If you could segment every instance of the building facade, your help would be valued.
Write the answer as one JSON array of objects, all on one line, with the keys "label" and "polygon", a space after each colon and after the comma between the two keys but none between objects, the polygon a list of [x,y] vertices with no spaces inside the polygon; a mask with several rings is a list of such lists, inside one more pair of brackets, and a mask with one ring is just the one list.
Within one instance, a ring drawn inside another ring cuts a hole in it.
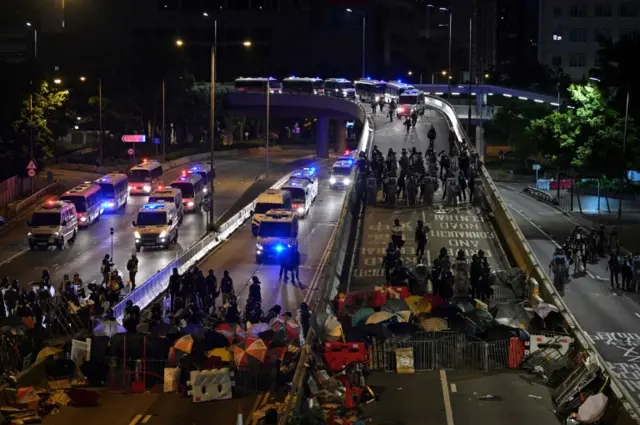
[{"label": "building facade", "polygon": [[556,70],[561,70],[569,75],[573,81],[580,81],[589,77],[590,69],[598,67],[597,56],[601,40],[609,39],[614,42],[625,36],[634,37],[640,33],[640,0],[539,0],[539,22],[538,61]]}]

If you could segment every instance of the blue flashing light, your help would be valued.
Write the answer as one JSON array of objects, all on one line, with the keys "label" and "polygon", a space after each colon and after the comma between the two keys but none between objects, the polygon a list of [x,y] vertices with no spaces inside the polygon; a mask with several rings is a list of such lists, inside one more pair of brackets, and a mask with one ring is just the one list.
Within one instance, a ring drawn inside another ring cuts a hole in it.
[{"label": "blue flashing light", "polygon": [[178,180],[183,181],[187,181],[187,178],[185,177],[180,177],[180,179]]},{"label": "blue flashing light", "polygon": [[164,205],[156,203],[151,203],[143,206],[143,209],[148,210],[154,210],[159,208],[163,208]]},{"label": "blue flashing light", "polygon": [[371,77],[367,76],[369,77],[366,77],[367,80],[371,80]]},{"label": "blue flashing light", "polygon": [[278,244],[275,246],[275,250],[278,254],[279,253],[283,252],[285,248],[283,244]]},{"label": "blue flashing light", "polygon": [[348,165],[352,165],[353,163],[353,161],[351,160],[349,160],[347,161]]},{"label": "blue flashing light", "polygon": [[103,182],[108,180],[105,178],[101,178],[100,181],[104,181]]},{"label": "blue flashing light", "polygon": [[398,79],[398,82],[402,84],[402,80],[400,79]]},{"label": "blue flashing light", "polygon": [[199,170],[199,167],[198,166],[195,166],[191,167],[191,170]]}]

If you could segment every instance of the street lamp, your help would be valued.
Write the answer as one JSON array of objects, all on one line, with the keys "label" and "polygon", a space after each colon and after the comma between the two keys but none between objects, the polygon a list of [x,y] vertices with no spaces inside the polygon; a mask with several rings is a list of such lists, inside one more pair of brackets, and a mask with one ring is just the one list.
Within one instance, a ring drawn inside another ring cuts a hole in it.
[{"label": "street lamp", "polygon": [[[99,135],[98,139],[99,149],[99,156],[100,164],[104,163],[103,137],[103,108],[102,85],[102,78],[98,78],[98,96],[99,118]],[[87,81],[87,78],[84,76],[80,76],[79,79],[83,83]],[[80,120],[80,117],[77,118]]]},{"label": "street lamp", "polygon": [[86,77],[82,76],[80,76],[79,79],[81,82],[85,82],[86,81]]},{"label": "street lamp", "polygon": [[412,76],[413,74],[411,70],[409,70],[407,74],[408,76]]},{"label": "street lamp", "polygon": [[179,39],[176,39],[175,43],[177,47],[182,47],[184,45],[184,41],[182,39],[178,38]]},{"label": "street lamp", "polygon": [[247,48],[252,46],[252,42],[249,40],[244,40],[246,41],[242,41],[244,42],[242,43],[244,47],[248,47]]},{"label": "street lamp", "polygon": [[365,79],[365,65],[366,53],[365,55],[366,49],[366,14],[362,12],[355,12],[351,9],[347,7],[346,12],[351,13],[361,14],[362,16],[362,23],[363,27],[362,34],[362,79]]},{"label": "street lamp", "polygon": [[[448,12],[449,16],[449,23],[448,27],[449,31],[448,40],[448,74],[451,74],[451,69],[452,47],[452,10],[448,8],[444,7],[437,7],[439,11]],[[451,95],[451,86],[450,82],[451,78],[449,78],[449,82],[448,87],[449,95]],[[427,8],[436,8],[433,4],[427,4]],[[443,73],[442,76],[447,75]]]},{"label": "street lamp", "polygon": [[53,80],[54,84],[59,85],[63,84],[62,83],[62,80],[59,78],[57,78]]}]

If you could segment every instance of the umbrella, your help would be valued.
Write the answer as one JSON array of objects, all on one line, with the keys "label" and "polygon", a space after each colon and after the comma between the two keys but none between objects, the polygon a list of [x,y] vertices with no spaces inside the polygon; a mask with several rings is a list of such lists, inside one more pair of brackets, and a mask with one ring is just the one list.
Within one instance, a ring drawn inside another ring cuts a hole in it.
[{"label": "umbrella", "polygon": [[430,332],[438,332],[449,329],[448,323],[446,319],[438,317],[433,317],[431,318],[424,319],[421,321],[421,325],[424,330]]},{"label": "umbrella", "polygon": [[181,351],[187,354],[191,353],[193,349],[194,341],[193,337],[190,335],[185,335],[177,340],[172,347],[176,350]]},{"label": "umbrella", "polygon": [[368,325],[375,324],[380,324],[380,323],[394,319],[398,319],[402,320],[399,316],[393,313],[385,311],[381,311],[375,313],[368,318],[365,323]]},{"label": "umbrella", "polygon": [[432,305],[426,297],[416,296],[415,295],[409,297],[404,300],[412,312],[417,315],[422,314],[426,314],[430,313],[432,309]]},{"label": "umbrella", "polygon": [[398,313],[396,312],[411,310],[407,303],[404,299],[388,299],[382,308],[384,311],[388,311],[394,313]]},{"label": "umbrella", "polygon": [[205,331],[202,325],[191,323],[193,324],[189,324],[183,328],[183,332],[192,336],[195,338],[204,338],[205,336]]},{"label": "umbrella", "polygon": [[226,337],[229,341],[229,343],[240,341],[244,338],[244,331],[240,325],[236,324],[225,323],[218,325],[215,329],[215,331],[220,333]]},{"label": "umbrella", "polygon": [[208,331],[205,335],[204,343],[205,349],[210,349],[224,347],[229,347],[230,344],[227,338],[222,334],[216,331]]},{"label": "umbrella", "polygon": [[277,345],[275,346],[271,346],[268,348],[267,357],[267,361],[270,362],[275,362],[277,360],[283,361],[286,354],[287,354],[288,348],[289,347],[281,345]]},{"label": "umbrella", "polygon": [[263,363],[267,355],[267,346],[260,338],[248,337],[233,348],[233,355],[234,361],[237,366],[249,366]]},{"label": "umbrella", "polygon": [[515,328],[527,329],[529,327],[530,317],[522,303],[505,303],[497,306],[494,315],[497,322],[503,325]]},{"label": "umbrella", "polygon": [[369,317],[375,313],[373,309],[368,307],[364,307],[354,313],[352,317],[352,326],[356,326],[360,324],[365,322]]},{"label": "umbrella", "polygon": [[179,329],[175,328],[174,330],[174,326],[164,322],[161,322],[150,326],[149,331],[152,334],[158,336],[166,336],[172,332],[172,330],[173,330],[177,331],[173,333],[180,333]]},{"label": "umbrella", "polygon": [[247,330],[246,334],[249,336],[259,338],[261,333],[268,331],[271,329],[268,324],[264,323],[255,323],[257,324],[252,324]]},{"label": "umbrella", "polygon": [[117,334],[125,333],[127,332],[125,328],[115,321],[106,320],[100,323],[93,331],[94,336],[107,336],[111,338]]},{"label": "umbrella", "polygon": [[339,341],[343,336],[343,328],[341,324],[335,316],[329,316],[325,322],[323,330],[325,335],[325,339],[329,341]]},{"label": "umbrella", "polygon": [[35,363],[36,363],[40,362],[44,360],[48,357],[59,353],[63,351],[62,349],[54,347],[44,347],[38,354]]},{"label": "umbrella", "polygon": [[228,362],[232,361],[232,355],[230,350],[226,348],[214,348],[216,349],[209,350],[207,353],[207,358],[215,357],[219,357],[223,362]]},{"label": "umbrella", "polygon": [[475,310],[476,308],[475,304],[467,298],[462,298],[464,299],[455,299],[453,300],[453,304],[455,305],[464,313]]},{"label": "umbrella", "polygon": [[272,319],[268,326],[277,334],[283,334],[285,339],[290,341],[295,339],[299,337],[300,331],[300,326],[296,320],[290,317],[286,316],[280,316],[280,317]]},{"label": "umbrella", "polygon": [[412,312],[408,310],[406,310],[402,311],[396,312],[396,315],[404,322],[409,322],[413,313]]},{"label": "umbrella", "polygon": [[387,329],[394,335],[412,335],[421,330],[416,324],[403,322],[392,323],[392,324],[388,325]]},{"label": "umbrella", "polygon": [[608,400],[607,396],[602,393],[598,393],[588,397],[578,409],[576,420],[581,423],[590,424],[600,420],[604,414],[607,406]]},{"label": "umbrella", "polygon": [[474,325],[474,333],[486,333],[489,329],[495,325],[495,320],[490,313],[483,309],[475,309],[464,314],[467,321]]},{"label": "umbrella", "polygon": [[27,317],[22,317],[22,320],[25,325],[28,329],[32,329],[35,327],[35,323],[33,317],[29,316]]},{"label": "umbrella", "polygon": [[534,309],[535,313],[541,318],[544,320],[551,312],[555,312],[558,313],[559,309],[555,306],[551,304],[540,302]]}]

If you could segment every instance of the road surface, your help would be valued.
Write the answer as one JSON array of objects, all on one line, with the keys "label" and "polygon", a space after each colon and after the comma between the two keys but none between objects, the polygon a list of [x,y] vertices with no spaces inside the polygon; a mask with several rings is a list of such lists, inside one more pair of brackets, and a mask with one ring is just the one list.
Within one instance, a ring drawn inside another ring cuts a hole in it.
[{"label": "road surface", "polygon": [[[455,257],[458,250],[463,249],[469,257],[481,249],[486,253],[493,268],[504,268],[498,240],[490,225],[486,222],[482,213],[465,201],[457,207],[444,207],[442,203],[442,189],[434,195],[434,206],[410,208],[399,204],[394,209],[383,206],[367,206],[362,235],[355,262],[350,291],[359,291],[368,290],[385,282],[382,261],[386,247],[390,240],[391,228],[394,219],[398,218],[403,226],[405,245],[402,250],[402,259],[404,264],[411,268],[416,264],[414,234],[416,221],[420,218],[431,229],[424,261],[429,263],[438,256],[441,247],[447,248],[451,257]],[[385,156],[389,148],[393,148],[399,157],[401,149],[415,147],[424,153],[430,145],[426,134],[432,123],[437,133],[435,144],[435,151],[449,150],[448,135],[448,123],[440,113],[430,110],[418,122],[417,127],[407,135],[406,129],[400,121],[388,122],[378,122],[374,142]]]},{"label": "road surface", "polygon": [[[606,261],[602,258],[598,264],[589,264],[585,275],[572,277],[566,287],[563,299],[581,326],[592,339],[600,353],[630,392],[640,403],[640,306],[623,291],[610,288],[609,274],[606,270]],[[533,199],[521,192],[516,185],[499,183],[498,188],[513,217],[523,233],[543,269],[547,270],[555,248],[565,241],[577,224],[554,207]]]},{"label": "road surface", "polygon": [[307,216],[299,221],[298,241],[301,257],[300,278],[302,285],[293,285],[290,281],[285,283],[279,279],[279,265],[274,263],[256,264],[255,257],[256,240],[251,231],[251,224],[248,222],[209,256],[202,261],[199,266],[205,274],[212,268],[220,281],[224,270],[228,270],[234,282],[234,288],[240,308],[244,308],[247,299],[249,282],[253,275],[258,276],[262,284],[262,307],[265,312],[277,303],[286,311],[296,311],[308,291],[316,291],[310,286],[321,262],[325,250],[339,217],[344,197],[344,191],[330,190],[328,176],[334,159],[320,160],[317,164],[319,172],[319,193]]},{"label": "road surface", "polygon": [[[101,281],[100,262],[105,254],[111,254],[111,239],[108,231],[112,226],[115,231],[113,239],[113,255],[116,265],[121,272],[126,272],[126,263],[134,249],[133,231],[131,223],[140,207],[146,203],[147,196],[131,196],[125,209],[115,214],[104,214],[100,221],[79,232],[76,243],[61,250],[54,249],[29,251],[26,242],[26,228],[19,226],[11,230],[0,239],[1,245],[13,245],[17,251],[0,265],[0,276],[7,276],[11,279],[17,279],[22,287],[28,287],[30,282],[38,280],[43,269],[48,269],[56,286],[62,279],[62,275],[78,272],[85,283]],[[264,172],[264,163],[261,159],[249,158],[245,159],[218,159],[216,165],[218,178],[216,182],[216,217],[221,216],[251,185],[257,176]],[[153,249],[143,249],[138,255],[139,260],[138,285],[158,271],[204,234],[206,223],[206,212],[185,214],[185,218],[179,230],[179,241],[167,250]],[[179,175],[181,168],[175,168],[164,174],[163,181],[167,183]],[[291,170],[291,165],[279,164],[272,167],[274,173],[284,173]]]}]

